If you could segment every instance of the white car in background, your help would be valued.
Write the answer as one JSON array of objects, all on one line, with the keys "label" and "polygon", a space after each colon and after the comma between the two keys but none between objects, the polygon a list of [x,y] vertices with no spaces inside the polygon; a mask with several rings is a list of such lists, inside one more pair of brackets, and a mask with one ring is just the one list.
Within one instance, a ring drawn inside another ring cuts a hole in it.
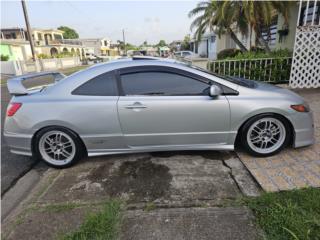
[{"label": "white car in background", "polygon": [[197,57],[198,55],[191,51],[176,51],[178,52],[174,52],[174,56],[177,57],[183,58],[187,57],[191,58],[193,57]]}]

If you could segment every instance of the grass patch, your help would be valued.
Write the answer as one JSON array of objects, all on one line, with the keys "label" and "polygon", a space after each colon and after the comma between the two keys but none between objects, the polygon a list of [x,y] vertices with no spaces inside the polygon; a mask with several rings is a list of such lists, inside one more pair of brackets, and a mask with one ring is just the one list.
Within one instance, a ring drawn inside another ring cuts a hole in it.
[{"label": "grass patch", "polygon": [[87,216],[84,222],[79,229],[71,233],[61,236],[60,240],[84,240],[91,239],[89,240],[101,239],[110,240],[117,239],[118,234],[121,220],[122,216],[122,203],[117,200],[107,201],[103,207],[102,211],[96,213],[92,213]]},{"label": "grass patch", "polygon": [[249,198],[245,200],[245,203],[253,210],[258,224],[265,232],[267,239],[272,240],[294,239],[295,240],[320,240],[320,189],[314,188],[308,188],[306,189],[298,190],[274,193],[266,193],[256,198]]},{"label": "grass patch", "polygon": [[62,212],[74,209],[75,208],[82,206],[81,204],[73,203],[67,203],[65,204],[48,205],[44,207],[43,206],[43,210],[42,208],[41,211],[45,211],[54,212],[59,213],[57,212]]},{"label": "grass patch", "polygon": [[151,211],[156,209],[156,205],[152,202],[148,202],[145,206],[143,210],[147,212]]}]

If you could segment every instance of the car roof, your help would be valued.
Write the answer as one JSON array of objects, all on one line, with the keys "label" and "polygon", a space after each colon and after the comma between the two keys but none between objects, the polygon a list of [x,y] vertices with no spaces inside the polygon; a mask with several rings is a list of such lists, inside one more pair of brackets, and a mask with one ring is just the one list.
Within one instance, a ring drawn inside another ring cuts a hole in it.
[{"label": "car roof", "polygon": [[129,67],[150,66],[158,66],[171,67],[195,73],[196,74],[221,83],[227,86],[231,87],[235,89],[235,84],[226,81],[216,76],[208,75],[210,74],[194,69],[190,69],[187,64],[174,59],[160,58],[141,56],[143,57],[124,58],[103,63],[96,64],[88,68],[75,73],[67,77],[62,81],[60,81],[51,88],[50,91],[55,91],[55,94],[66,91],[64,90],[70,91],[67,89],[74,89],[75,87],[80,85],[92,78],[106,72],[120,69]]}]

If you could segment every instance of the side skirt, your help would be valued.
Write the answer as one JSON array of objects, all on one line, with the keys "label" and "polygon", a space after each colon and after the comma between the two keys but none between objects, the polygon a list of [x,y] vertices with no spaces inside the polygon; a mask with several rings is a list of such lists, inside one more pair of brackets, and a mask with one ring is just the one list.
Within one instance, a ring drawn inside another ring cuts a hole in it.
[{"label": "side skirt", "polygon": [[114,154],[133,153],[150,152],[165,151],[169,151],[190,150],[227,150],[231,151],[234,150],[234,145],[193,145],[189,146],[161,146],[143,147],[139,147],[124,149],[88,149],[88,155],[89,157],[93,156],[110,155]]}]

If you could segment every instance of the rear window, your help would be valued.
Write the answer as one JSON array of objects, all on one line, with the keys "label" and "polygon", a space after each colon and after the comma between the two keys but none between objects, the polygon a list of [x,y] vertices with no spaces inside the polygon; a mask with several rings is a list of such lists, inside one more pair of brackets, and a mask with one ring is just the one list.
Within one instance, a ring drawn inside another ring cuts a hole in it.
[{"label": "rear window", "polygon": [[117,96],[118,94],[116,79],[113,73],[114,72],[109,72],[100,75],[88,81],[77,88],[71,93],[74,95],[78,95],[97,96]]}]

